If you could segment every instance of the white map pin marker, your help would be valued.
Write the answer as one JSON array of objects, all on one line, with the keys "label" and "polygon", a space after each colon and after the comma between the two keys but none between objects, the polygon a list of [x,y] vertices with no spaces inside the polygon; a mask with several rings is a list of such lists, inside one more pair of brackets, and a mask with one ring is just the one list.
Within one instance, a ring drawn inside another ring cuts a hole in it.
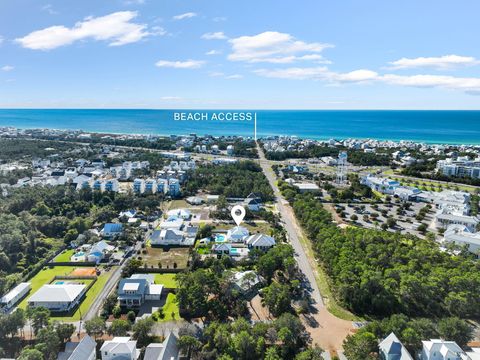
[{"label": "white map pin marker", "polygon": [[241,224],[246,214],[245,208],[244,207],[239,205],[235,205],[232,209],[231,211],[231,215],[238,227]]}]

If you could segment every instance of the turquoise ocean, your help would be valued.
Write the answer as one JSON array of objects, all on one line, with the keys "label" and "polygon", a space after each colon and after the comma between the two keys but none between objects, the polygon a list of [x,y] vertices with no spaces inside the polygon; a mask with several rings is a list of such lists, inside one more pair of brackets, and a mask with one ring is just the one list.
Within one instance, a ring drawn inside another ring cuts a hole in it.
[{"label": "turquoise ocean", "polygon": [[227,135],[253,136],[254,121],[174,121],[174,112],[200,113],[243,112],[257,112],[257,137],[277,135],[294,135],[302,138],[319,139],[371,138],[385,140],[409,140],[430,143],[471,144],[480,144],[480,111],[419,111],[411,110],[405,111],[383,110],[310,110],[306,111],[294,110],[283,111],[269,110],[166,110],[106,109],[98,110],[85,109],[0,109],[0,126],[11,126],[19,128],[36,128],[75,129],[93,132],[167,135],[176,134],[180,135],[194,133],[201,135],[208,134],[216,136]]}]

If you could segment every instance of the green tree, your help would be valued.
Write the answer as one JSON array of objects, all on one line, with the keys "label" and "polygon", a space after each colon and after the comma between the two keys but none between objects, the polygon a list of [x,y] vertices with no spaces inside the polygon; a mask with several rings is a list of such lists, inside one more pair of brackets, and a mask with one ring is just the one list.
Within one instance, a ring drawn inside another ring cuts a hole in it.
[{"label": "green tree", "polygon": [[363,360],[376,359],[374,353],[378,351],[378,343],[376,338],[374,334],[365,331],[354,335],[348,335],[344,342],[343,346],[345,355],[349,360]]},{"label": "green tree", "polygon": [[150,338],[150,333],[155,321],[150,317],[147,318],[138,320],[137,321],[133,326],[132,331],[133,329],[133,336],[138,342],[140,346],[142,346],[147,345]]},{"label": "green tree", "polygon": [[50,317],[50,312],[47,308],[43,307],[37,307],[33,308],[29,307],[26,314],[29,319],[34,330],[34,333],[37,334],[39,330],[43,328],[48,325]]},{"label": "green tree", "polygon": [[95,317],[95,318],[85,321],[85,329],[88,334],[92,336],[96,339],[104,334],[104,333],[106,329],[106,324],[104,319],[100,317]]},{"label": "green tree", "polygon": [[66,323],[59,322],[54,325],[56,333],[57,333],[59,339],[63,342],[71,341],[70,340],[70,339],[72,335],[75,331],[75,325]]},{"label": "green tree", "polygon": [[42,352],[36,349],[32,348],[24,348],[17,359],[18,360],[44,360],[44,357]]},{"label": "green tree", "polygon": [[131,324],[129,321],[121,319],[116,319],[112,321],[111,325],[108,329],[108,333],[113,336],[126,336],[128,332],[131,328]]},{"label": "green tree", "polygon": [[201,347],[201,342],[194,337],[193,336],[185,335],[186,336],[181,336],[178,341],[178,347],[183,354],[186,354],[188,360],[191,358],[193,352],[199,350]]},{"label": "green tree", "polygon": [[467,343],[473,339],[473,328],[465,321],[456,317],[451,317],[449,318],[445,318],[440,320],[438,324],[438,332],[441,338],[446,340],[455,341],[460,347],[464,347]]}]

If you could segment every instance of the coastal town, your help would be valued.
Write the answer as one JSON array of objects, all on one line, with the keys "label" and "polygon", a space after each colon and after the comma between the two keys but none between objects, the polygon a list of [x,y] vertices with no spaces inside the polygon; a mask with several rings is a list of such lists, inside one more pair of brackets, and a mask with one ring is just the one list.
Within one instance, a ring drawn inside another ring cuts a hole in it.
[{"label": "coastal town", "polygon": [[[275,136],[255,140],[237,136],[181,135],[163,136],[106,134],[64,130],[7,128],[0,128],[1,225],[0,246],[1,343],[5,358],[31,359],[28,354],[42,349],[46,359],[213,359],[230,354],[231,358],[251,359],[269,355],[287,359],[479,359],[480,331],[478,323],[478,288],[480,161],[480,146],[345,139],[316,140]],[[231,209],[244,208],[244,218],[238,223]]]}]

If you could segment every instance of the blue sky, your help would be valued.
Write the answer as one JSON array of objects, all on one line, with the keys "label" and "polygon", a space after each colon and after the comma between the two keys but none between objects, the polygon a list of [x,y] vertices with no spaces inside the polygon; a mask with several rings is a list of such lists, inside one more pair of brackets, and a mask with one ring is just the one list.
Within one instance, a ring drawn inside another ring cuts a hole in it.
[{"label": "blue sky", "polygon": [[285,1],[157,0],[2,1],[0,7],[0,108],[180,108],[299,109],[480,109],[480,57],[478,16],[480,9],[479,0],[405,0],[401,1],[365,0],[326,1],[312,0]]}]

